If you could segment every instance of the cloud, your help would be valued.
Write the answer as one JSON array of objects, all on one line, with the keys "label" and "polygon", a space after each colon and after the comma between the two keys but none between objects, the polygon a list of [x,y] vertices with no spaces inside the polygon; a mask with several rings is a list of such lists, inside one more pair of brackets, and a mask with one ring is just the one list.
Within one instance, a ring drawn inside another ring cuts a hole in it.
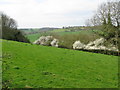
[{"label": "cloud", "polygon": [[15,19],[18,23],[19,27],[43,27],[47,26],[58,27],[74,25],[84,25],[84,22],[85,20],[93,15],[93,11],[95,11],[100,3],[104,1],[102,0],[1,0],[0,3],[0,11],[2,11],[4,12],[11,17]]}]

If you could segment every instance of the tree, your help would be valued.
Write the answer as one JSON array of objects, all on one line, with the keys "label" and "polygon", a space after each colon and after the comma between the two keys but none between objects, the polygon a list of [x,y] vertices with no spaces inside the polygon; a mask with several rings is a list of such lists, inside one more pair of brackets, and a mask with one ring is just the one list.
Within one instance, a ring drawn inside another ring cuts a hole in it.
[{"label": "tree", "polygon": [[106,22],[106,23],[109,22],[108,19],[111,19],[111,23],[117,27],[119,27],[120,21],[120,8],[119,10],[120,6],[120,1],[114,1],[116,2],[111,2],[103,3],[99,6],[97,12],[96,12],[91,20],[92,24],[95,25],[101,25]]},{"label": "tree", "polygon": [[2,28],[2,39],[12,40],[21,42],[25,42],[29,43],[29,40],[23,35],[21,31],[17,30],[17,24],[15,20],[6,15],[2,13],[1,14]]},{"label": "tree", "polygon": [[112,40],[114,42],[118,42],[117,38],[120,37],[120,8],[119,10],[120,6],[120,1],[113,1],[111,2],[103,3],[99,6],[97,11],[91,19],[92,26],[98,26],[101,31],[101,32],[98,33],[98,34],[108,40]]}]

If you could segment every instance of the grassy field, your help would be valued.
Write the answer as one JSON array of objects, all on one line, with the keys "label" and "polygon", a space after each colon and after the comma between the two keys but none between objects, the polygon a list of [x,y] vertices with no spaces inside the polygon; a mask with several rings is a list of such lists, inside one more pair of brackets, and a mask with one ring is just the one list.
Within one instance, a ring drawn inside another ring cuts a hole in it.
[{"label": "grassy field", "polygon": [[44,33],[40,32],[42,33],[29,34],[25,36],[31,41],[29,42],[33,42],[39,38],[40,36],[45,35],[51,35],[56,36],[57,35],[61,36],[68,35],[87,35],[92,36],[94,34],[92,30],[84,30],[73,32],[66,32],[64,31],[69,29],[56,29],[58,30],[48,31],[46,33],[42,32]]},{"label": "grassy field", "polygon": [[2,65],[2,61],[0,61],[0,90],[2,89],[2,67],[1,69]]},{"label": "grassy field", "polygon": [[33,42],[38,39],[41,35],[40,33],[37,33],[33,34],[29,34],[25,36],[31,41],[29,42]]},{"label": "grassy field", "polygon": [[26,35],[26,37],[31,41],[29,42],[34,42],[36,40],[41,36],[46,36],[52,34],[48,32],[47,33],[45,32],[41,32],[41,33],[29,34]]},{"label": "grassy field", "polygon": [[39,32],[41,30],[36,28],[30,28],[32,29],[28,28],[30,29],[26,28],[28,29],[18,29],[21,31],[26,34],[27,34],[35,32]]},{"label": "grassy field", "polygon": [[5,86],[11,88],[62,88],[117,88],[118,86],[118,57],[114,56],[99,54],[91,53],[87,52],[64,49],[63,49],[52,47],[42,46],[23,43],[13,41],[9,41],[3,40],[3,81]]},{"label": "grassy field", "polygon": [[56,29],[50,32],[64,32],[70,29]]},{"label": "grassy field", "polygon": [[67,31],[70,29],[58,29],[56,30],[50,31],[51,33],[55,33],[61,35],[76,34],[93,34],[93,31],[91,30],[85,30],[73,31]]}]

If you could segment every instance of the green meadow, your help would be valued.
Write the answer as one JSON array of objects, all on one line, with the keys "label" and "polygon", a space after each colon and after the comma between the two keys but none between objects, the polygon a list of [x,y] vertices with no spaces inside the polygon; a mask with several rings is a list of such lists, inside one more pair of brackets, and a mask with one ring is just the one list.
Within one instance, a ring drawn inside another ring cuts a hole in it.
[{"label": "green meadow", "polygon": [[[85,35],[90,36],[94,35],[94,34],[93,30],[87,30],[73,31],[68,31],[70,32],[66,31],[70,29],[55,29],[55,30],[44,32],[35,33],[31,34],[27,34],[26,37],[31,41],[29,42],[34,42],[36,40],[41,36],[44,35],[42,36],[50,35],[55,36],[59,36],[72,35],[80,35],[78,36]],[[94,29],[94,31],[95,31],[95,30]]]},{"label": "green meadow", "polygon": [[34,45],[26,43],[17,42],[13,41],[2,40],[3,44],[3,49],[2,47],[3,55],[3,68],[2,66],[3,74],[3,87],[14,88],[117,88],[118,86],[118,57],[116,56],[100,54],[92,53],[88,52],[80,51],[65,49],[58,48],[46,46]]},{"label": "green meadow", "polygon": [[40,33],[37,33],[33,34],[29,34],[25,36],[31,41],[29,42],[33,42],[38,39],[41,35]]}]

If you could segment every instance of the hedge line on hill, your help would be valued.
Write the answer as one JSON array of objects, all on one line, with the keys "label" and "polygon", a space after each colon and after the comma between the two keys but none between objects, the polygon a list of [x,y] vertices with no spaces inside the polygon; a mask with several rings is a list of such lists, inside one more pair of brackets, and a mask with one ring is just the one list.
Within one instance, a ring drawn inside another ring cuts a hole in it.
[{"label": "hedge line on hill", "polygon": [[[98,50],[100,49],[92,50],[81,49],[77,49],[75,50],[82,51],[83,51],[95,53],[99,53],[109,55],[119,56],[120,55],[120,51],[116,51],[104,50]],[[59,46],[59,48],[63,48],[68,49],[70,48]]]},{"label": "hedge line on hill", "polygon": [[120,51],[115,51],[103,50],[81,50],[84,51],[96,53],[99,53],[109,55],[119,56],[120,55]]}]

